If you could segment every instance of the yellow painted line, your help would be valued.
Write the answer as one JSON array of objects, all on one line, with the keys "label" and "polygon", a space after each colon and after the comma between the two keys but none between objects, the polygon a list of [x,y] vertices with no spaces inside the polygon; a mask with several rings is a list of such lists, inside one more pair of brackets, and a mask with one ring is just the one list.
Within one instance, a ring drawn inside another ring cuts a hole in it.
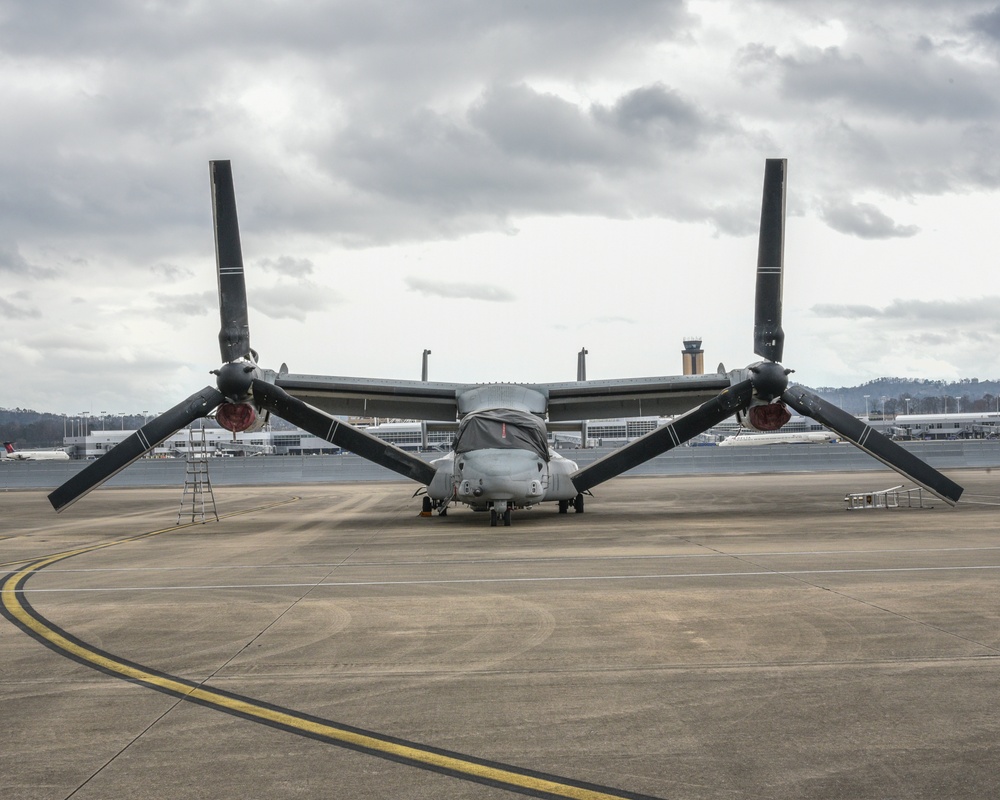
[{"label": "yellow painted line", "polygon": [[[5,578],[0,588],[0,608],[8,618],[42,642],[76,660],[112,675],[150,687],[199,704],[279,728],[427,769],[521,793],[577,800],[642,800],[645,796],[566,780],[500,764],[491,763],[413,743],[396,740],[305,715],[293,710],[263,704],[252,699],[214,690],[164,673],[160,673],[100,651],[62,632],[30,607],[23,597],[23,586],[32,575],[52,564],[81,554],[147,538],[202,522],[169,527],[114,541],[79,548],[41,558]],[[228,515],[252,513],[281,503]]]}]

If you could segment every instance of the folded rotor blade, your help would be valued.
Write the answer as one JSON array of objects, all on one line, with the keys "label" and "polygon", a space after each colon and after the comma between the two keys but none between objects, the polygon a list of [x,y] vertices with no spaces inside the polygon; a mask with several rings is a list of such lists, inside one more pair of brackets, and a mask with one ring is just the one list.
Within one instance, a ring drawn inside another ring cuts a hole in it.
[{"label": "folded rotor blade", "polygon": [[574,473],[570,477],[578,492],[583,492],[685,442],[717,425],[749,402],[752,395],[752,383],[748,380],[729,387],[717,396],[669,423],[658,428]]},{"label": "folded rotor blade", "polygon": [[56,511],[61,511],[124,469],[174,433],[197,419],[205,417],[226,399],[215,387],[206,387],[151,421],[79,472],[47,496]]},{"label": "folded rotor blade", "polygon": [[754,352],[769,361],[780,361],[782,357],[784,336],[782,326],[782,287],[787,159],[766,159],[759,239],[755,299]]},{"label": "folded rotor blade", "polygon": [[345,422],[331,416],[293,397],[279,387],[256,379],[252,388],[255,401],[278,416],[318,437],[411,479],[426,485],[430,483],[436,472],[435,468],[418,457]]},{"label": "folded rotor blade", "polygon": [[231,165],[230,161],[211,161],[210,166],[212,190],[213,219],[214,223],[221,324],[219,338],[222,361],[228,363],[242,358],[250,354],[250,343],[246,288]]},{"label": "folded rotor blade", "polygon": [[955,505],[963,492],[963,488],[946,477],[928,464],[858,419],[800,386],[796,385],[788,388],[782,395],[783,400],[800,414],[810,417],[854,444],[886,465],[951,505]]}]

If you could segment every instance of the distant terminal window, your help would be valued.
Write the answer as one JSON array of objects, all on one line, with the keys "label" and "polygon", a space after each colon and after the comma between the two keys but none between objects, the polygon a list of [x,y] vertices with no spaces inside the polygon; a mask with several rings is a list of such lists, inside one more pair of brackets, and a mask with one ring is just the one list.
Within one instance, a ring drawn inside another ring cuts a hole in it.
[{"label": "distant terminal window", "polygon": [[650,432],[658,427],[658,421],[654,419],[641,419],[637,420],[631,420],[627,421],[627,436],[630,438],[638,437]]},{"label": "distant terminal window", "polygon": [[627,425],[623,422],[616,424],[596,424],[592,423],[588,425],[588,436],[595,438],[626,438],[628,434]]}]

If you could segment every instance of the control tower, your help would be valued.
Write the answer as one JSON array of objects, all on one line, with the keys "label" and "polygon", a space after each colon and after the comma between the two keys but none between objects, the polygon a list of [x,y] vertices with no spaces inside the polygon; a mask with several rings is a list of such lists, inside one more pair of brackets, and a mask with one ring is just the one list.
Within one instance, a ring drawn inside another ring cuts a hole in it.
[{"label": "control tower", "polygon": [[704,352],[701,348],[702,342],[701,338],[688,337],[683,340],[684,348],[682,352],[683,366],[683,375],[699,375],[704,374]]}]

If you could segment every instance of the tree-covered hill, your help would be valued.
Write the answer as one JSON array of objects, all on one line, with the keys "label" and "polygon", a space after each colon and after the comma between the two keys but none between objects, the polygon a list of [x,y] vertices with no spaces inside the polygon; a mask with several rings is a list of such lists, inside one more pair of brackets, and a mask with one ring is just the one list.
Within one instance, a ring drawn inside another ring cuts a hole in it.
[{"label": "tree-covered hill", "polygon": [[908,413],[945,413],[983,411],[999,411],[1000,380],[964,379],[954,382],[885,377],[854,387],[835,388],[831,387],[815,387],[815,392],[852,414],[863,414],[867,408],[872,413],[881,413],[885,397],[885,414],[892,415]]}]

